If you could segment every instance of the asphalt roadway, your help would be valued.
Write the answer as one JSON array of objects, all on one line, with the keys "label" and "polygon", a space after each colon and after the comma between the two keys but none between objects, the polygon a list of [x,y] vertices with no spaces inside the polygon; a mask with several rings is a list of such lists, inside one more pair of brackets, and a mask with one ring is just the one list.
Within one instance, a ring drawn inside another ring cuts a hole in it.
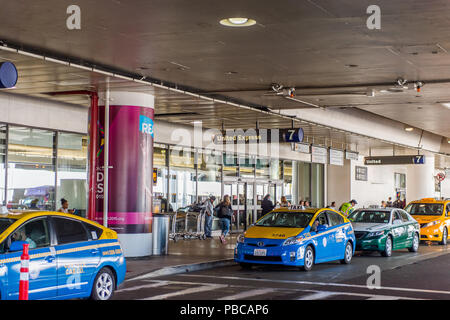
[{"label": "asphalt roadway", "polygon": [[238,265],[216,268],[200,271],[156,277],[142,277],[138,280],[127,279],[115,294],[113,300],[225,300],[229,301],[238,300],[318,300],[399,300],[433,299],[446,300],[450,299],[450,245],[446,246],[422,244],[417,253],[411,253],[407,250],[395,251],[391,257],[385,258],[376,253],[358,253],[354,256],[350,265],[342,265],[338,262],[315,265],[312,271],[306,272],[293,268],[278,266],[259,266],[246,271]]}]

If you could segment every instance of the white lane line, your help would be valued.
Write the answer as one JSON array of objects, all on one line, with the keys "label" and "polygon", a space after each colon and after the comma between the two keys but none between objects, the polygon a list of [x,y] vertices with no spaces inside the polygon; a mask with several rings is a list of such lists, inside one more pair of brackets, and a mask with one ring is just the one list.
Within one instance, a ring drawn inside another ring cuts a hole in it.
[{"label": "white lane line", "polygon": [[246,291],[238,294],[227,296],[217,299],[220,300],[237,300],[246,298],[256,296],[262,295],[267,293],[276,291],[276,290],[272,288],[268,288],[266,289],[258,289]]},{"label": "white lane line", "polygon": [[[350,284],[340,283],[334,283],[312,282],[306,281],[284,280],[258,279],[252,278],[234,277],[230,276],[194,275],[183,275],[178,276],[189,277],[203,277],[226,279],[231,280],[248,281],[269,282],[278,283],[299,284],[304,285],[325,286],[329,286],[351,288],[356,288],[369,289],[367,286],[363,285]],[[400,291],[411,292],[426,293],[441,294],[450,295],[450,291],[436,290],[421,289],[411,288],[389,287],[381,287],[371,290],[383,290]]]},{"label": "white lane line", "polygon": [[328,298],[328,297],[336,295],[336,293],[334,292],[322,291],[324,292],[317,291],[319,292],[313,293],[299,298],[296,300],[318,300]]},{"label": "white lane line", "polygon": [[166,286],[166,285],[170,284],[169,281],[159,281],[161,282],[147,284],[143,285],[136,286],[120,289],[116,291],[116,293],[128,291],[132,291],[141,289],[150,288],[154,288],[162,286]]},{"label": "white lane line", "polygon": [[296,300],[313,300],[326,299],[327,297],[339,295],[348,296],[353,296],[364,297],[369,298],[366,300],[397,300],[401,299],[412,300],[428,300],[426,299],[419,299],[399,296],[379,295],[366,294],[362,293],[344,292],[325,291],[311,290],[303,290],[306,292],[312,292],[312,294],[305,296],[301,296]]},{"label": "white lane line", "polygon": [[190,294],[203,292],[208,291],[210,291],[226,287],[229,285],[220,285],[216,284],[210,285],[209,284],[204,286],[193,288],[191,288],[183,290],[165,294],[149,297],[142,299],[138,299],[141,300],[161,300],[165,299],[182,295],[186,295]]}]

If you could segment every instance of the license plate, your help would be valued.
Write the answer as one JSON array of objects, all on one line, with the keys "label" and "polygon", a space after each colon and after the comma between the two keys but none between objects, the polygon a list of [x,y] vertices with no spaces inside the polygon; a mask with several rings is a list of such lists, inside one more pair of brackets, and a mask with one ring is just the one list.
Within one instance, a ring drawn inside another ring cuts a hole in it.
[{"label": "license plate", "polygon": [[267,249],[254,249],[254,256],[266,256],[267,252]]}]

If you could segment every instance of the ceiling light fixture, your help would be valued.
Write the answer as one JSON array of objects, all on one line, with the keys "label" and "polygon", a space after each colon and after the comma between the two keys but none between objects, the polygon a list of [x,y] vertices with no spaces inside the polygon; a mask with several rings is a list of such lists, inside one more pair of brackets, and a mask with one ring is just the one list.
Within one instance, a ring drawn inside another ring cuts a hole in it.
[{"label": "ceiling light fixture", "polygon": [[241,17],[236,17],[232,18],[228,18],[220,20],[220,24],[225,25],[223,26],[238,27],[247,27],[256,24],[256,21],[252,19]]},{"label": "ceiling light fixture", "polygon": [[412,127],[405,127],[405,131],[406,131],[410,132],[414,130]]}]

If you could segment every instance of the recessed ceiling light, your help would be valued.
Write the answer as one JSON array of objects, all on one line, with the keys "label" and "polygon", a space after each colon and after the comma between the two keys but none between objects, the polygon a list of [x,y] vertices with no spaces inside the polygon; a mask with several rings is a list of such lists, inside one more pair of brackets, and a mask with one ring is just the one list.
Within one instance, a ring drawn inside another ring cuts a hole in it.
[{"label": "recessed ceiling light", "polygon": [[412,127],[405,127],[405,131],[406,131],[410,132],[414,130]]},{"label": "recessed ceiling light", "polygon": [[450,109],[450,103],[442,103],[443,106],[449,109]]},{"label": "recessed ceiling light", "polygon": [[235,17],[231,18],[222,19],[219,23],[225,26],[238,27],[247,27],[256,24],[256,21],[252,19],[241,17]]}]

